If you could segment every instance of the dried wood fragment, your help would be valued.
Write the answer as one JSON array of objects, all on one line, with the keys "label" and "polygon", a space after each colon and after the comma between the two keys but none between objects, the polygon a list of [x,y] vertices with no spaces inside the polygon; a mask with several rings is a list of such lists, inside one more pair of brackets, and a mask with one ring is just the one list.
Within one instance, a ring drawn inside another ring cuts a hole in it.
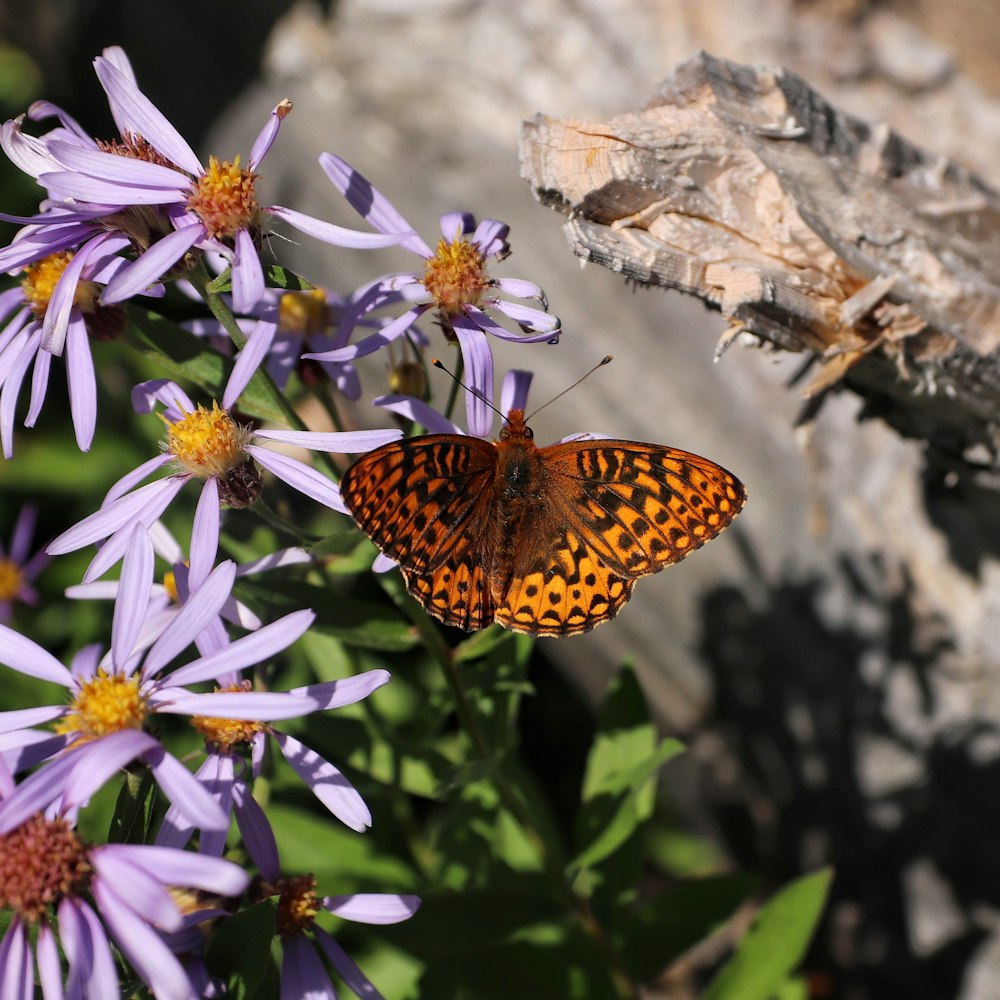
[{"label": "dried wood fragment", "polygon": [[719,309],[730,324],[720,349],[743,330],[783,351],[810,352],[818,363],[802,390],[810,396],[845,384],[866,398],[868,408],[908,435],[922,438],[956,455],[1000,456],[1000,195],[956,163],[914,147],[883,125],[869,125],[830,106],[801,78],[786,70],[741,65],[701,53],[679,67],[643,109],[597,124],[537,116],[522,125],[521,169],[540,201],[570,216],[564,230],[574,252],[643,284],[680,289]]}]

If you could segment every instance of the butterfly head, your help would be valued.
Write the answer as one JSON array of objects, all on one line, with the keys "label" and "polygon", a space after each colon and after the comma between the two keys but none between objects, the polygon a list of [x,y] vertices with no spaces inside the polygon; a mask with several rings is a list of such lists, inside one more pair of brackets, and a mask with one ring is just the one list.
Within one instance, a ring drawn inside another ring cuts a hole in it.
[{"label": "butterfly head", "polygon": [[526,441],[533,441],[533,430],[525,423],[525,414],[523,409],[512,409],[508,411],[505,425],[500,429],[499,438],[500,442]]}]

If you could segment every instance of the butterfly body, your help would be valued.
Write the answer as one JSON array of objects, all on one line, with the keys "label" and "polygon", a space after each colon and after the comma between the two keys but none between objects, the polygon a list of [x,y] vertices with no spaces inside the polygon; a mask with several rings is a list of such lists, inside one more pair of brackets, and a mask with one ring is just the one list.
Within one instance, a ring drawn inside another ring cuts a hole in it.
[{"label": "butterfly body", "polygon": [[430,435],[388,444],[364,456],[346,472],[341,485],[342,497],[359,525],[386,555],[398,561],[409,591],[435,618],[473,632],[495,621],[510,629],[534,635],[564,636],[584,632],[613,617],[630,597],[635,580],[676,562],[722,530],[742,508],[746,492],[735,477],[711,461],[677,449],[622,440],[574,441],[538,448],[521,410],[511,410],[498,442],[457,435]]}]

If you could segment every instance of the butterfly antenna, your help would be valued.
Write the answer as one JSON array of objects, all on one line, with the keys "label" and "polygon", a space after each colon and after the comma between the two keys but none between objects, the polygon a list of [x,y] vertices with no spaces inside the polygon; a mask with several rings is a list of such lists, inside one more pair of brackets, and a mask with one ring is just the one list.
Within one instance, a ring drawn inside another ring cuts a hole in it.
[{"label": "butterfly antenna", "polygon": [[606,356],[572,384],[560,392],[534,411],[526,418],[526,422],[531,419],[539,412],[560,398],[580,384],[597,370],[605,365],[609,364],[613,359],[613,355],[606,355]]},{"label": "butterfly antenna", "polygon": [[478,391],[469,387],[451,371],[437,358],[431,358],[431,365],[443,371],[453,379],[464,389],[479,399],[492,409],[503,421],[507,420],[506,416],[498,409]]}]

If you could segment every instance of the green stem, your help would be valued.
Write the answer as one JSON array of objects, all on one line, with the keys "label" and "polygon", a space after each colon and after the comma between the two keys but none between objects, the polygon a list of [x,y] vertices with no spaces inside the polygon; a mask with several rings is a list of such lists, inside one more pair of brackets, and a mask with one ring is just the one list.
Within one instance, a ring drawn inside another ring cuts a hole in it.
[{"label": "green stem", "polygon": [[464,357],[459,350],[453,379],[444,411],[444,417],[451,419],[457,399],[459,387],[464,373]]},{"label": "green stem", "polygon": [[288,535],[298,540],[303,546],[308,547],[318,540],[316,536],[304,532],[300,525],[281,516],[259,497],[250,509],[264,521],[280,532]]},{"label": "green stem", "polygon": [[429,616],[397,586],[390,576],[381,573],[379,580],[385,591],[416,628],[428,650],[441,667],[454,697],[457,715],[479,758],[497,765],[491,772],[504,805],[519,824],[540,858],[546,876],[560,898],[576,915],[584,932],[594,943],[608,963],[608,974],[620,1000],[639,1000],[641,994],[624,967],[618,954],[593,912],[588,900],[578,895],[566,881],[564,868],[535,823],[529,808],[504,773],[474,712],[452,651]]}]

